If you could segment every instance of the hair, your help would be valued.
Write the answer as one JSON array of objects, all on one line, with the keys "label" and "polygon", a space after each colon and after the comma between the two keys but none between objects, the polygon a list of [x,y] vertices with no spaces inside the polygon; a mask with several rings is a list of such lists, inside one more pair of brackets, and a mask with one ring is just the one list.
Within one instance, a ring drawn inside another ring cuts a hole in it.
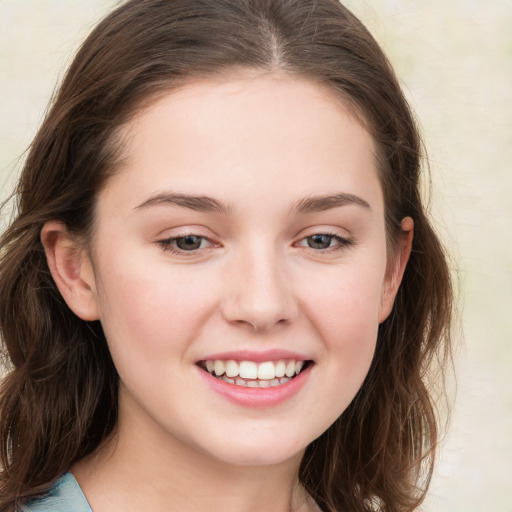
[{"label": "hair", "polygon": [[74,315],[64,302],[50,274],[40,237],[41,229],[47,220],[61,220],[73,234],[87,235],[93,224],[97,194],[116,171],[122,152],[118,132],[151,98],[194,80],[241,70],[281,71],[292,77],[305,78],[330,89],[352,108],[372,136],[378,149],[378,170],[385,201],[386,232],[390,249],[396,246],[403,217],[413,217],[415,229],[412,251],[391,315],[379,327],[376,351],[369,373],[354,400],[330,428],[307,447],[299,472],[299,479],[324,512],[411,511],[423,501],[430,480],[439,432],[439,420],[431,388],[432,364],[448,355],[452,298],[450,274],[444,249],[430,224],[420,194],[420,171],[425,155],[415,121],[388,60],[363,24],[336,0],[131,0],[118,7],[93,30],[74,58],[30,148],[15,193],[15,218],[0,239],[0,331],[9,371],[2,382],[0,394],[0,512],[10,512],[30,498],[44,493],[72,464],[95,450],[113,431],[117,421],[118,377],[99,322],[86,322]]}]

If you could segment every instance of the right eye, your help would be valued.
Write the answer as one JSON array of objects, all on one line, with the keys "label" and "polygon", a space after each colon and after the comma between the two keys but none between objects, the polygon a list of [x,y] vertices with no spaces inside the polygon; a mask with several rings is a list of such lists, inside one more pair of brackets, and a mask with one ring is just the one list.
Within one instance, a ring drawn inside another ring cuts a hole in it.
[{"label": "right eye", "polygon": [[158,241],[158,244],[166,251],[176,254],[192,253],[199,250],[208,248],[212,246],[212,242],[208,238],[201,236],[190,234],[178,237],[172,237],[164,240]]}]

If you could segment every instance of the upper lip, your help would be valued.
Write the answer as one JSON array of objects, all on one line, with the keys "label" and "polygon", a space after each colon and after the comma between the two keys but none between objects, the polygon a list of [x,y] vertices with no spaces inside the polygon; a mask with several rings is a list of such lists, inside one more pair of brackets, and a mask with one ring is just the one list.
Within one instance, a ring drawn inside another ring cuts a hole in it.
[{"label": "upper lip", "polygon": [[238,350],[214,353],[206,356],[198,361],[217,360],[224,360],[247,361],[259,362],[285,360],[306,361],[311,359],[311,358],[299,353],[293,351],[281,349],[273,349],[264,351],[242,350]]}]

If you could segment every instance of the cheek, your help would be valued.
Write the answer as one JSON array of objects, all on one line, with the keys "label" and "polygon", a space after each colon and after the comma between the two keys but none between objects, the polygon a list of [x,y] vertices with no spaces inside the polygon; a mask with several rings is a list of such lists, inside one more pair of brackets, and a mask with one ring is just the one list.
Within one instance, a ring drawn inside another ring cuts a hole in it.
[{"label": "cheek", "polygon": [[165,261],[158,264],[142,263],[143,259],[116,259],[115,264],[104,261],[102,276],[99,280],[98,295],[101,321],[112,351],[118,345],[148,354],[147,348],[171,351],[177,347],[186,345],[196,336],[204,318],[210,314],[214,303],[214,284],[198,272],[193,273],[179,268],[173,268]]},{"label": "cheek", "polygon": [[316,301],[316,307],[319,328],[326,350],[337,369],[344,377],[345,381],[354,382],[357,388],[362,382],[369,368],[374,353],[378,330],[377,312],[378,308],[378,294],[370,294],[363,298],[341,292],[337,294],[333,293],[331,301]]},{"label": "cheek", "polygon": [[347,387],[347,397],[351,399],[350,395],[355,393],[364,380],[374,354],[379,324],[378,319],[381,300],[384,269],[376,266],[363,265],[342,269],[335,269],[331,275],[326,275],[322,281],[315,280],[315,287],[311,282],[308,287],[309,292],[304,307],[315,328],[323,342],[323,350],[330,363],[329,367]]},{"label": "cheek", "polygon": [[357,394],[367,375],[374,355],[378,331],[378,314],[381,287],[379,286],[380,272],[343,272],[338,269],[336,273],[321,281],[316,279],[316,286],[309,287],[310,291],[303,305],[312,327],[322,344],[318,361],[317,376],[321,384],[317,396],[323,398],[314,400],[309,410],[309,415],[304,420],[310,430],[320,436],[344,412]]},{"label": "cheek", "polygon": [[332,269],[332,271],[312,276],[310,280],[302,280],[303,289],[300,296],[306,297],[306,303],[311,315],[317,319],[317,325],[326,331],[326,338],[336,337],[336,332],[359,331],[365,331],[367,326],[373,332],[378,324],[378,318],[382,296],[384,273],[384,265],[365,265],[362,260],[360,265],[354,265]]}]

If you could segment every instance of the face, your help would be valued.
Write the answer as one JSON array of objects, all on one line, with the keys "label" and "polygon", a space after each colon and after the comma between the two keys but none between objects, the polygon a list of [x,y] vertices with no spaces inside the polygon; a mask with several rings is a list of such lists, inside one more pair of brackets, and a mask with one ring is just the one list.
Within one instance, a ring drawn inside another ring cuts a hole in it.
[{"label": "face", "polygon": [[95,229],[91,240],[89,285],[91,296],[90,307],[100,319],[121,381],[120,432],[134,424],[146,439],[156,439],[224,463],[248,465],[275,464],[296,456],[335,421],[350,403],[365,378],[374,353],[378,326],[391,310],[397,272],[387,260],[383,196],[377,173],[372,139],[342,104],[319,85],[295,78],[267,75],[192,83],[155,101],[127,126],[124,135],[127,141],[126,162],[98,197]]}]

